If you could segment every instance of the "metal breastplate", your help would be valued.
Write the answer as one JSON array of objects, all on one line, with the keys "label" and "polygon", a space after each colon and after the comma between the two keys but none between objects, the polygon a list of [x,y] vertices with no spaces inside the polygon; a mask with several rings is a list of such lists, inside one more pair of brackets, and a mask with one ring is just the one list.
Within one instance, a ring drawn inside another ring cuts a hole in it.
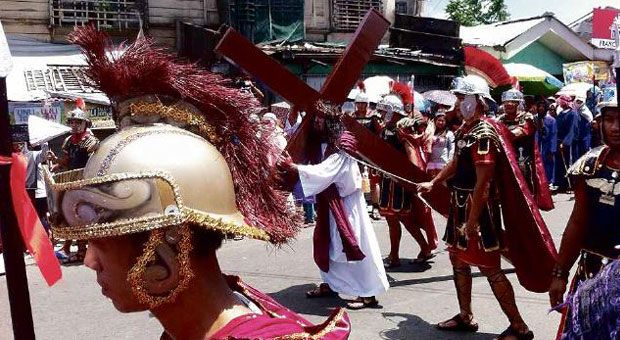
[{"label": "metal breastplate", "polygon": [[589,251],[611,258],[616,258],[620,256],[620,171],[611,169],[603,165],[591,176],[585,178],[588,209],[587,233],[584,248]]},{"label": "metal breastplate", "polygon": [[456,150],[455,155],[457,168],[455,174],[448,182],[449,186],[454,189],[454,188],[466,190],[473,190],[477,179],[476,174],[474,161],[472,155],[472,149],[476,144],[477,139],[471,135],[466,134],[464,135],[460,135],[455,138],[455,142]]}]

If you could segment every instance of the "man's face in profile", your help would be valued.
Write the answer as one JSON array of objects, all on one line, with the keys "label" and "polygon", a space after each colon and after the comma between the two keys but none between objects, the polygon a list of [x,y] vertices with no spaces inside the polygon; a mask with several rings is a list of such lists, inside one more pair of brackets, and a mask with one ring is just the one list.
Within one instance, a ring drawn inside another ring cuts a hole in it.
[{"label": "man's face in profile", "polygon": [[84,263],[87,267],[95,271],[97,275],[97,283],[102,287],[102,294],[111,300],[117,310],[124,313],[148,310],[147,306],[139,303],[137,299],[133,293],[127,280],[128,273],[136,261],[137,257],[141,255],[142,249],[126,235],[119,237],[114,237],[97,239],[89,241],[86,255]]}]

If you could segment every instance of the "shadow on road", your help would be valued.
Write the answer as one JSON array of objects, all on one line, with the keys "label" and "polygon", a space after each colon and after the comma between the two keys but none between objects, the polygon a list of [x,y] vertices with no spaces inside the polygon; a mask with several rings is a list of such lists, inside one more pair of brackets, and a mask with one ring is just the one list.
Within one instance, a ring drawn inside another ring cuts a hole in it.
[{"label": "shadow on road", "polygon": [[410,340],[423,339],[483,339],[487,340],[497,336],[497,334],[483,333],[464,333],[441,331],[437,330],[433,324],[431,324],[417,316],[411,314],[384,312],[382,316],[395,327],[381,331],[379,335],[381,339],[412,339]]},{"label": "shadow on road", "polygon": [[346,307],[346,301],[336,297],[331,297],[310,299],[306,298],[306,292],[315,288],[315,284],[303,284],[289,287],[280,291],[268,294],[281,304],[294,311],[301,314],[307,314],[321,316],[330,316],[335,307]]},{"label": "shadow on road", "polygon": [[[396,287],[423,284],[438,282],[446,281],[450,281],[453,279],[453,275],[447,275],[424,278],[415,279],[401,280],[400,281],[395,279],[388,274],[388,280],[390,284],[390,287]],[[510,274],[515,273],[514,267],[509,269],[505,269],[502,271],[506,274]],[[475,272],[471,274],[473,278],[482,277],[484,276],[479,272]]]}]

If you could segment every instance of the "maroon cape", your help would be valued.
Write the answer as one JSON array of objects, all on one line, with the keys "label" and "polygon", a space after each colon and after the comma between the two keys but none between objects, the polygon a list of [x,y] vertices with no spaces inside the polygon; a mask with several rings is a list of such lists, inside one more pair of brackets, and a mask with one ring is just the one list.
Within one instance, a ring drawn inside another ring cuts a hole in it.
[{"label": "maroon cape", "polygon": [[326,321],[319,325],[314,325],[302,317],[283,306],[270,297],[246,284],[238,276],[225,276],[231,289],[243,294],[260,308],[264,314],[248,314],[234,319],[216,333],[211,339],[262,339],[295,338],[306,339],[317,338],[331,340],[348,339],[350,332],[350,322],[347,314],[340,308],[336,309]]},{"label": "maroon cape", "polygon": [[504,240],[508,250],[508,256],[515,268],[519,282],[526,289],[533,292],[542,293],[548,291],[553,267],[557,259],[557,252],[551,235],[543,219],[536,201],[532,195],[519,168],[515,152],[511,145],[507,129],[493,119],[483,118],[495,128],[498,133],[501,148],[498,153],[495,178],[499,190],[502,209],[503,222],[506,232]]}]

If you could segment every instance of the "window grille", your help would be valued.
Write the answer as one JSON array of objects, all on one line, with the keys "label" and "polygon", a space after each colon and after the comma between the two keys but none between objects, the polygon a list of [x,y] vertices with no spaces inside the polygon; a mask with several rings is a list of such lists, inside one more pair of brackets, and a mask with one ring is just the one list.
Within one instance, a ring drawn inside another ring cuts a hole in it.
[{"label": "window grille", "polygon": [[383,0],[362,0],[358,1],[348,0],[332,0],[332,22],[333,28],[339,31],[355,31],[369,9],[374,8],[382,12],[383,12]]},{"label": "window grille", "polygon": [[24,74],[28,91],[38,90],[87,93],[100,92],[94,88],[93,82],[85,75],[85,66],[48,65],[47,69],[24,70]]},{"label": "window grille", "polygon": [[98,29],[111,30],[118,30],[139,29],[141,20],[146,23],[147,14],[147,0],[50,0],[50,18],[52,27],[72,27],[76,25],[84,25],[88,23],[93,23]]}]

